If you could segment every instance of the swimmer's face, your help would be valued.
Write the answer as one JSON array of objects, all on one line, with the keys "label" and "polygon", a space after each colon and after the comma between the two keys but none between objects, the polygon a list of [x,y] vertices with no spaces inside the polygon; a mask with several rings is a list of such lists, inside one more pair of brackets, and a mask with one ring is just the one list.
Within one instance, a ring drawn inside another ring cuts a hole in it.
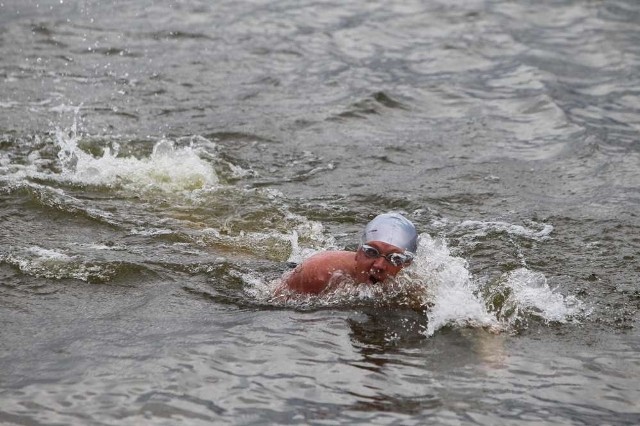
[{"label": "swimmer's face", "polygon": [[402,254],[404,250],[390,244],[378,241],[367,242],[367,246],[376,249],[378,253],[377,257],[374,250],[366,250],[359,248],[356,254],[356,268],[357,280],[362,283],[375,284],[386,280],[387,278],[395,276],[398,272],[410,263],[401,264],[397,266],[390,262],[386,257],[394,253]]}]

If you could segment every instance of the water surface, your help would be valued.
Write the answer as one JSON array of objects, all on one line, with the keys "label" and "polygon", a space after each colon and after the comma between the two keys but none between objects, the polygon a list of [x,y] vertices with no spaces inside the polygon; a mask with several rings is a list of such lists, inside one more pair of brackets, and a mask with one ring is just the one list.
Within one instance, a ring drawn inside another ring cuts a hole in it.
[{"label": "water surface", "polygon": [[[640,148],[640,7],[632,0],[538,2],[526,1],[293,2],[289,1],[210,2],[4,1],[0,3],[0,384],[0,421],[9,424],[506,424],[630,425],[640,423],[638,308]],[[349,289],[319,298],[273,300],[271,290],[290,265],[321,249],[356,249],[361,229],[377,213],[397,209],[415,222],[422,236],[417,260],[385,294],[377,289]]]}]

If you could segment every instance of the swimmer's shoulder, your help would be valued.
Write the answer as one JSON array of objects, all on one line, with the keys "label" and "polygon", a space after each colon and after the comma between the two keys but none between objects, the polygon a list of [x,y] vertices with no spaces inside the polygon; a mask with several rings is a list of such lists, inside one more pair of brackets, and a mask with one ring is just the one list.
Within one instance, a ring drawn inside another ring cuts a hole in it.
[{"label": "swimmer's shoulder", "polygon": [[305,293],[318,293],[322,292],[333,276],[340,273],[348,275],[352,275],[355,262],[355,253],[346,251],[328,251],[316,253],[297,266],[285,279],[285,284],[289,289]]}]

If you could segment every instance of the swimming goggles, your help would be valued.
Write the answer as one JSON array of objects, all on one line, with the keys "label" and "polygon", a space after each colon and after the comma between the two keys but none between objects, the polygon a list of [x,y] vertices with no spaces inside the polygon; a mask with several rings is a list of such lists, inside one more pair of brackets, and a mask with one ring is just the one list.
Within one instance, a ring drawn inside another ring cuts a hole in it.
[{"label": "swimming goggles", "polygon": [[375,259],[379,257],[383,257],[393,265],[397,267],[401,266],[405,266],[411,263],[413,259],[413,255],[409,253],[391,253],[387,255],[382,255],[379,250],[374,247],[364,244],[360,248],[366,257],[370,258]]}]

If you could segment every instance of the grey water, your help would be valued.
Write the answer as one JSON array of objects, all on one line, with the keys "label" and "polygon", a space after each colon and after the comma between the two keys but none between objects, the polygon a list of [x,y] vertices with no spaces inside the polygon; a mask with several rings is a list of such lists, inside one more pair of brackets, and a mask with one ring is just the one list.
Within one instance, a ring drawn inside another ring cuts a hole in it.
[{"label": "grey water", "polygon": [[[269,0],[223,1],[0,0],[0,423],[10,425],[390,424],[495,425],[632,425],[640,423],[640,283],[640,3],[634,0],[517,0],[338,2]],[[400,210],[415,223],[423,238],[415,264],[398,278],[398,291],[390,296],[372,289],[284,301],[273,299],[271,291],[291,265],[318,250],[357,248],[360,230],[376,213]]]}]

